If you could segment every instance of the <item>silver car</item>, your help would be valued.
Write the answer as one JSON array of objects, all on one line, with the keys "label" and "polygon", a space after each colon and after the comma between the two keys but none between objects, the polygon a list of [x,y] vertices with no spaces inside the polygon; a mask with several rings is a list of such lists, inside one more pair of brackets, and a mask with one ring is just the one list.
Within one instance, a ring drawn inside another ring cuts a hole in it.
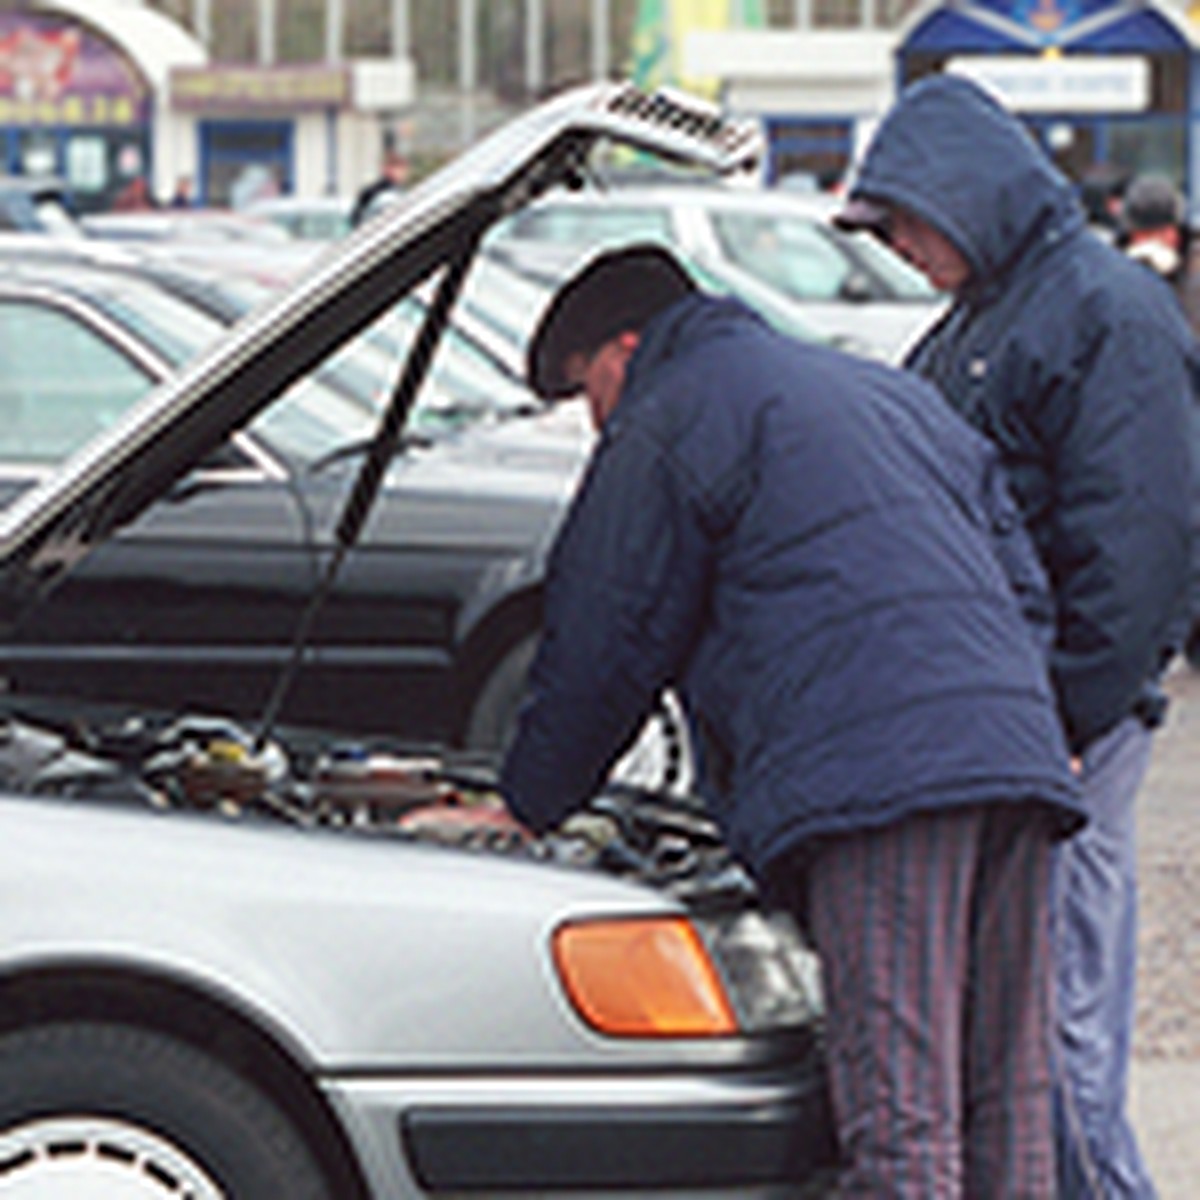
[{"label": "silver car", "polygon": [[[801,1196],[820,1188],[832,1154],[820,1051],[820,1002],[814,962],[789,925],[766,913],[696,802],[610,787],[560,830],[537,842],[515,842],[488,823],[497,803],[487,776],[468,763],[403,759],[379,746],[292,744],[274,722],[289,673],[254,730],[203,713],[160,724],[145,716],[80,713],[52,728],[12,712],[0,728],[0,1196],[11,1200],[405,1200],[422,1197],[759,1199]],[[279,298],[258,309],[0,515],[0,618],[9,626],[76,561],[170,490],[249,419],[412,288],[432,278],[437,295],[343,513],[337,546],[315,588],[310,625],[353,546],[482,233],[496,220],[547,189],[573,180],[593,146],[610,140],[722,170],[735,168],[758,149],[751,130],[620,85],[599,85],[562,96],[501,130],[346,240]],[[302,626],[293,671],[305,669]]]},{"label": "silver car", "polygon": [[793,321],[842,349],[886,360],[897,360],[948,305],[918,272],[872,239],[850,236],[831,225],[836,205],[831,198],[747,187],[700,186],[679,183],[654,186],[624,185],[554,195],[511,216],[488,237],[491,252],[526,270],[555,252],[560,263],[573,248],[577,257],[603,246],[639,240],[662,240],[684,255],[709,289],[735,293],[769,317],[790,310]]}]

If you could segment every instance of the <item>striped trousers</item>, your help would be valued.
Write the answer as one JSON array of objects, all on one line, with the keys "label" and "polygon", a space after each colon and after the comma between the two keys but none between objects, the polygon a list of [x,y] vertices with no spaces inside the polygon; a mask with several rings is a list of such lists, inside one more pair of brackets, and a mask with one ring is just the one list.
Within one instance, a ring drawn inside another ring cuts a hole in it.
[{"label": "striped trousers", "polygon": [[997,804],[918,814],[881,829],[831,838],[808,861],[805,922],[822,961],[827,1010],[827,1043],[832,1101],[845,1167],[837,1195],[885,1200],[1048,1200],[1054,1196],[1051,1065],[1053,990],[1049,928],[1052,843],[1047,819],[1035,806]]}]

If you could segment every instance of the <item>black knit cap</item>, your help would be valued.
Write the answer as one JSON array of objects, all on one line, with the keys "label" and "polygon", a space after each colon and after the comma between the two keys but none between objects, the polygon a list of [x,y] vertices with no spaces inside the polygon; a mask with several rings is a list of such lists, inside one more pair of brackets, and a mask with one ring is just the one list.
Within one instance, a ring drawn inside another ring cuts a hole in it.
[{"label": "black knit cap", "polygon": [[590,354],[625,331],[640,331],[653,316],[698,289],[680,262],[663,246],[646,243],[599,254],[560,287],[549,302],[528,345],[526,370],[527,380],[537,395],[548,400],[563,399],[579,391],[565,379],[567,360],[575,353]]},{"label": "black knit cap", "polygon": [[1184,206],[1182,197],[1169,179],[1159,175],[1149,175],[1136,178],[1128,187],[1124,194],[1121,212],[1124,225],[1131,230],[1139,231],[1156,229],[1181,223],[1184,216]]}]

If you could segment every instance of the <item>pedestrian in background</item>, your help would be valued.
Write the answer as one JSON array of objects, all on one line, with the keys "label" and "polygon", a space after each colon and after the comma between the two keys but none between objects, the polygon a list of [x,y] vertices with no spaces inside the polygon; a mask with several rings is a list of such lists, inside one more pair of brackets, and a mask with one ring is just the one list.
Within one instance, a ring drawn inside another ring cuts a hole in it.
[{"label": "pedestrian in background", "polygon": [[1063,1197],[1150,1197],[1154,1192],[1125,1111],[1136,971],[1135,800],[1165,706],[1158,679],[1183,637],[1189,560],[1191,471],[1188,428],[1196,383],[1195,345],[1172,297],[1144,269],[1088,232],[1075,192],[1012,114],[986,91],[963,78],[942,74],[908,88],[883,120],[865,155],[838,223],[875,233],[955,299],[951,309],[911,352],[908,365],[999,447],[1029,528],[1054,586],[1058,630],[1050,662],[1061,716],[1080,774],[1090,825],[1062,847],[1056,868],[1056,948],[1063,1082],[1060,1094],[1060,1159]]},{"label": "pedestrian in background", "polygon": [[[1118,243],[1130,257],[1148,267],[1172,288],[1194,333],[1200,332],[1200,273],[1195,264],[1196,250],[1183,197],[1166,176],[1148,175],[1135,179],[1125,195],[1121,215],[1121,234]],[[1200,538],[1198,534],[1195,542],[1190,625],[1184,648],[1185,657],[1193,668],[1200,669]],[[1200,462],[1200,411],[1193,409],[1193,446],[1196,457]],[[1194,527],[1200,531],[1200,490],[1198,486],[1195,502]]]},{"label": "pedestrian in background", "polygon": [[1110,243],[1116,243],[1120,231],[1122,198],[1129,181],[1128,174],[1107,163],[1094,163],[1085,170],[1079,184],[1079,195],[1088,225],[1097,236]]},{"label": "pedestrian in background", "polygon": [[183,175],[177,178],[176,184],[168,205],[171,209],[190,209],[194,204],[193,183],[191,176]]},{"label": "pedestrian in background", "polygon": [[1123,195],[1117,244],[1132,258],[1146,266],[1173,289],[1193,330],[1200,329],[1200,283],[1192,264],[1192,240],[1182,196],[1169,179],[1160,175],[1137,176]]},{"label": "pedestrian in background", "polygon": [[408,161],[400,152],[393,149],[385,154],[382,171],[379,177],[367,184],[358,192],[351,213],[351,224],[355,227],[375,211],[376,207],[384,197],[401,194],[408,183],[409,173]]},{"label": "pedestrian in background", "polygon": [[142,175],[135,175],[129,179],[116,194],[112,204],[112,212],[137,212],[154,210],[157,205],[147,179]]},{"label": "pedestrian in background", "polygon": [[555,293],[530,343],[528,379],[549,400],[583,390],[600,437],[550,558],[541,643],[500,787],[516,817],[537,831],[553,827],[596,792],[667,686],[678,689],[700,744],[702,794],[735,852],[810,934],[823,962],[828,1063],[848,1194],[913,1200],[1053,1196],[1049,880],[1053,840],[1082,819],[1035,622],[1049,626],[1048,590],[991,446],[944,406],[926,384],[894,369],[782,336],[737,300],[701,295],[676,260],[659,247],[635,247],[599,256]]}]

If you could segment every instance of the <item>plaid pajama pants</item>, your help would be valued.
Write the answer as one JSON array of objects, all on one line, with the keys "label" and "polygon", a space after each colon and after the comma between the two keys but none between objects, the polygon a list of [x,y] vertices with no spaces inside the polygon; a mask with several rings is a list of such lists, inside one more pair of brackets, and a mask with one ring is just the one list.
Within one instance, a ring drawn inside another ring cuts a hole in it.
[{"label": "plaid pajama pants", "polygon": [[822,960],[827,1003],[827,1039],[831,1092],[845,1166],[838,1195],[902,1200],[1033,1200],[1054,1197],[1051,1066],[1053,996],[1049,912],[1052,842],[1047,818],[1034,806],[987,805],[916,815],[888,827],[828,840],[808,861],[805,922]]}]

